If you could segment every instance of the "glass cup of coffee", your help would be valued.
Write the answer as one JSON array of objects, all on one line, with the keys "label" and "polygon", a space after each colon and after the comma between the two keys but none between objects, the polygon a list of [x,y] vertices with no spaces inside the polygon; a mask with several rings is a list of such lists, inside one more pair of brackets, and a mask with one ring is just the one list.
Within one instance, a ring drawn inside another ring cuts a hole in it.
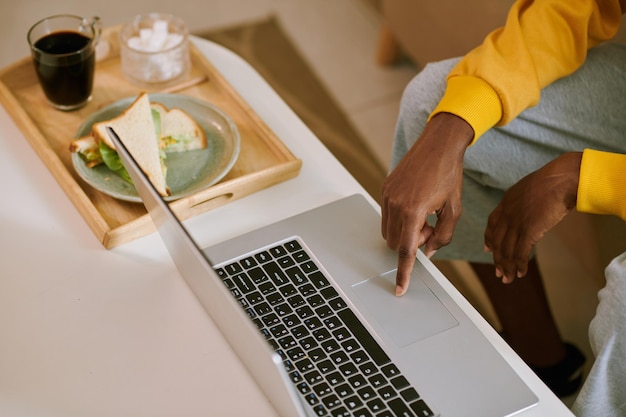
[{"label": "glass cup of coffee", "polygon": [[91,100],[95,69],[95,54],[96,46],[100,39],[101,27],[100,19],[96,16],[90,19],[72,15],[55,15],[44,19],[36,23],[29,31],[27,36],[36,73],[40,84],[48,102],[55,108],[65,111],[75,110],[84,106]]}]

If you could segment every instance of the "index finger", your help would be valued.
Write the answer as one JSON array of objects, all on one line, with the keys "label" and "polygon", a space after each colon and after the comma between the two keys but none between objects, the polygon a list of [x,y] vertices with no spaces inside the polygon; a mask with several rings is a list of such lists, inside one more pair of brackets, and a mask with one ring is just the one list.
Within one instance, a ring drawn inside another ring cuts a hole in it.
[{"label": "index finger", "polygon": [[424,223],[423,227],[417,232],[413,232],[414,228],[410,230],[412,237],[408,246],[400,246],[398,250],[398,267],[396,277],[396,282],[395,295],[400,296],[404,295],[408,289],[411,277],[411,273],[415,263],[418,248],[424,244],[432,235],[433,229],[428,223]]},{"label": "index finger", "polygon": [[396,279],[395,295],[400,296],[404,295],[408,289],[410,280],[411,272],[413,268],[416,258],[416,251],[412,256],[404,251],[399,251],[398,260],[398,266],[397,270]]}]

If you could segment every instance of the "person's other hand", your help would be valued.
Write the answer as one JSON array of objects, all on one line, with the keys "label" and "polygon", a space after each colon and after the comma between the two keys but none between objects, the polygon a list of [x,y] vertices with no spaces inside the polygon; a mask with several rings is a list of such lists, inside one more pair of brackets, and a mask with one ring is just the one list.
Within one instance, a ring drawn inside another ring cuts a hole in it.
[{"label": "person's other hand", "polygon": [[527,271],[528,261],[533,247],[544,235],[549,230],[564,218],[576,205],[577,193],[582,153],[575,152],[562,155],[538,170],[523,178],[506,192],[502,200],[489,217],[485,237],[485,250],[492,252],[496,269],[496,276],[506,283],[510,283],[516,278],[523,277]]},{"label": "person's other hand", "polygon": [[[425,245],[424,251],[427,256],[432,256],[436,250],[450,242],[457,222],[461,213],[461,194],[463,171],[463,157],[466,149],[473,137],[473,130],[469,124],[457,116],[446,113],[439,113],[429,121],[420,137],[384,182],[382,194],[382,234],[390,248],[398,252],[398,269],[396,279],[396,295],[403,295],[408,288],[411,273],[419,247]],[[437,221],[434,227],[427,223],[427,215],[437,213]]]}]

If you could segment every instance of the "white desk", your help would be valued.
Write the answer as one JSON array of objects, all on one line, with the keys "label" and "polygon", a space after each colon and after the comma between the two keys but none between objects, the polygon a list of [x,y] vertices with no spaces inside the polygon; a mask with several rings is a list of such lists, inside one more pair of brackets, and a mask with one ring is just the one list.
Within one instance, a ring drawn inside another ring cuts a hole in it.
[{"label": "white desk", "polygon": [[[82,416],[150,417],[163,416],[272,416],[276,415],[179,276],[157,233],[108,251],[103,248],[2,107],[0,114],[0,173],[3,194],[0,215],[0,416]],[[366,193],[255,71],[232,52],[207,41],[194,39],[195,43],[303,163],[301,173],[295,178],[189,220],[187,225],[201,245],[211,244],[352,193]],[[474,317],[540,398],[540,404],[521,416],[552,416],[571,415],[561,402],[530,372],[444,278],[441,282],[453,291],[470,316]]]}]

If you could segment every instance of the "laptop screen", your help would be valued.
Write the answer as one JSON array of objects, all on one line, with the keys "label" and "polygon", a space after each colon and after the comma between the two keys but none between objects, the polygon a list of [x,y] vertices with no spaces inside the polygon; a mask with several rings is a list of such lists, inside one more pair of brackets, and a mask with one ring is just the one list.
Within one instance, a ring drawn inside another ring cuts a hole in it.
[{"label": "laptop screen", "polygon": [[156,190],[112,128],[107,127],[107,131],[145,206],[165,244],[178,270],[213,321],[279,414],[285,416],[304,416],[305,412],[283,366],[280,356],[272,351],[270,346],[262,337],[213,269],[210,261],[200,249],[187,230]]}]

